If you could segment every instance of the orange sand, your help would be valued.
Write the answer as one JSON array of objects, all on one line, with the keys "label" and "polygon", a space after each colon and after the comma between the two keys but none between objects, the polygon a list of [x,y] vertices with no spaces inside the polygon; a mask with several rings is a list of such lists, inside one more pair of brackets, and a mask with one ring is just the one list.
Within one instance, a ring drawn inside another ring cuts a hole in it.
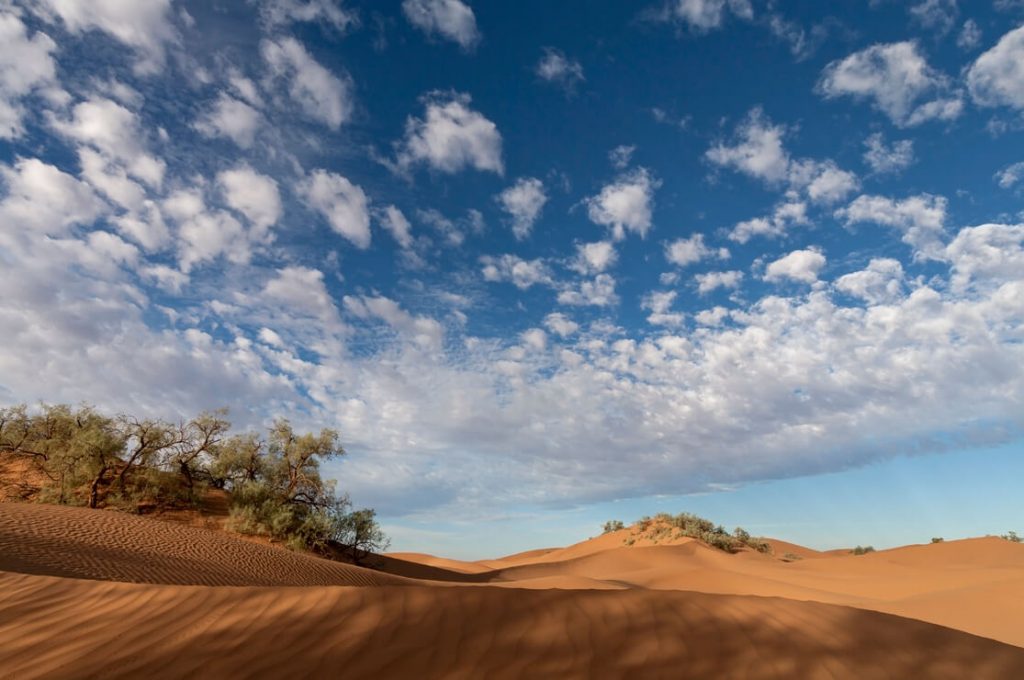
[{"label": "orange sand", "polygon": [[389,574],[250,543],[221,532],[110,512],[25,504],[0,504],[0,678],[222,678],[251,677],[500,678],[504,677],[783,678],[1024,678],[1024,547],[996,539],[978,539],[896,549],[863,556],[813,557],[789,563],[757,553],[724,554],[688,538],[669,545],[626,547],[615,533],[562,549],[538,551],[472,563],[414,554],[393,554],[380,561]]}]

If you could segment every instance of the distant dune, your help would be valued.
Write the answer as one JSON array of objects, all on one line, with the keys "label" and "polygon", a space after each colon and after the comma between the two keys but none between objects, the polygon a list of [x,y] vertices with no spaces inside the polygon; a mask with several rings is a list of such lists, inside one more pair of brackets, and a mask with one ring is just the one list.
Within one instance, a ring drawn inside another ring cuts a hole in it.
[{"label": "distant dune", "polygon": [[753,551],[730,555],[688,538],[671,545],[624,547],[621,535],[610,534],[563,549],[548,549],[473,563],[406,553],[386,556],[378,565],[390,574],[244,541],[224,533],[112,512],[23,504],[0,505],[0,678],[252,678],[363,677],[384,678],[623,677],[646,678],[1024,678],[1024,632],[1020,623],[1024,577],[1024,546],[988,538],[903,548],[866,555],[785,561]]}]

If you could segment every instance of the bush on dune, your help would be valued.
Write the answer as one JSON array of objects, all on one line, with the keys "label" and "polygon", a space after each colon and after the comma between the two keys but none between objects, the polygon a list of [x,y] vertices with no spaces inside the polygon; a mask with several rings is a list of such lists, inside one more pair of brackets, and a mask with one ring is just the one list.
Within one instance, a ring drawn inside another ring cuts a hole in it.
[{"label": "bush on dune", "polygon": [[[766,541],[753,537],[744,529],[737,527],[731,534],[723,527],[695,514],[683,512],[676,515],[665,513],[659,513],[653,517],[646,516],[631,525],[632,535],[626,539],[626,545],[632,545],[638,536],[656,543],[664,539],[688,537],[697,539],[712,547],[728,552],[735,552],[746,547],[762,553],[771,553],[771,546]],[[606,534],[613,525],[623,529],[622,522],[607,522],[604,527]]]},{"label": "bush on dune", "polygon": [[106,416],[89,406],[45,405],[33,413],[24,405],[0,410],[0,455],[26,459],[39,483],[27,496],[41,502],[115,508],[125,510],[197,508],[202,495],[211,488],[228,490],[231,500],[229,526],[238,532],[270,536],[292,546],[322,551],[345,550],[355,559],[388,546],[371,509],[354,510],[347,496],[336,494],[334,481],[321,478],[320,465],[344,455],[337,432],[326,428],[317,433],[296,433],[287,419],[277,419],[264,441],[257,433],[231,434],[226,411],[205,412],[190,420],[177,423],[126,416]]},{"label": "bush on dune", "polygon": [[871,546],[862,546],[864,547],[858,545],[850,552],[854,555],[862,555],[870,553],[875,552],[875,549]]}]

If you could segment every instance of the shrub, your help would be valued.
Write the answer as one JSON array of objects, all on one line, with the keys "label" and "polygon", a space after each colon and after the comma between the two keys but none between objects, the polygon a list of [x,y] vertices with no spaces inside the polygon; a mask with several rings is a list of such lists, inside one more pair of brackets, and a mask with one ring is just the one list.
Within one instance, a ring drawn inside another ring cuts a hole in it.
[{"label": "shrub", "polygon": [[871,546],[862,546],[864,547],[858,545],[851,551],[853,555],[862,555],[870,553],[875,552],[875,549]]},{"label": "shrub", "polygon": [[930,540],[932,544],[941,543],[945,540],[941,537],[934,537]]},{"label": "shrub", "polygon": [[1002,539],[1009,541],[1013,543],[1021,543],[1024,539],[1020,536],[1014,531],[1009,531],[1007,534],[1001,535]]},{"label": "shrub", "polygon": [[621,530],[625,528],[624,523],[620,520],[608,520],[603,526],[603,533],[609,533]]},{"label": "shrub", "polygon": [[782,559],[787,562],[798,561],[803,558],[793,553],[787,553],[783,555]]}]

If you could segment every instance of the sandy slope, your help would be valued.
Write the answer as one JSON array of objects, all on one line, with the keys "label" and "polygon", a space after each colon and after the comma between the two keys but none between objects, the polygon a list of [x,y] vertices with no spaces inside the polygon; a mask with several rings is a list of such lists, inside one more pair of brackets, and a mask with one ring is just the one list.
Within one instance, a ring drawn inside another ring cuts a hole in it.
[{"label": "sandy slope", "polygon": [[[1014,618],[995,625],[993,637],[1014,637],[1022,609],[1012,600],[1024,571],[1024,547],[987,539],[908,548],[871,555],[786,563],[757,553],[728,555],[688,539],[669,546],[627,547],[610,535],[562,549],[536,551],[473,564],[414,554],[389,555],[382,566],[395,574],[371,571],[247,542],[223,533],[111,512],[21,504],[0,504],[0,678],[268,677],[487,678],[513,677],[992,678],[1024,677],[1024,649],[922,621],[870,611],[882,602],[926,618],[951,618],[948,610],[957,609],[960,629],[982,628],[1011,610]],[[839,601],[856,607],[803,601]]]}]

